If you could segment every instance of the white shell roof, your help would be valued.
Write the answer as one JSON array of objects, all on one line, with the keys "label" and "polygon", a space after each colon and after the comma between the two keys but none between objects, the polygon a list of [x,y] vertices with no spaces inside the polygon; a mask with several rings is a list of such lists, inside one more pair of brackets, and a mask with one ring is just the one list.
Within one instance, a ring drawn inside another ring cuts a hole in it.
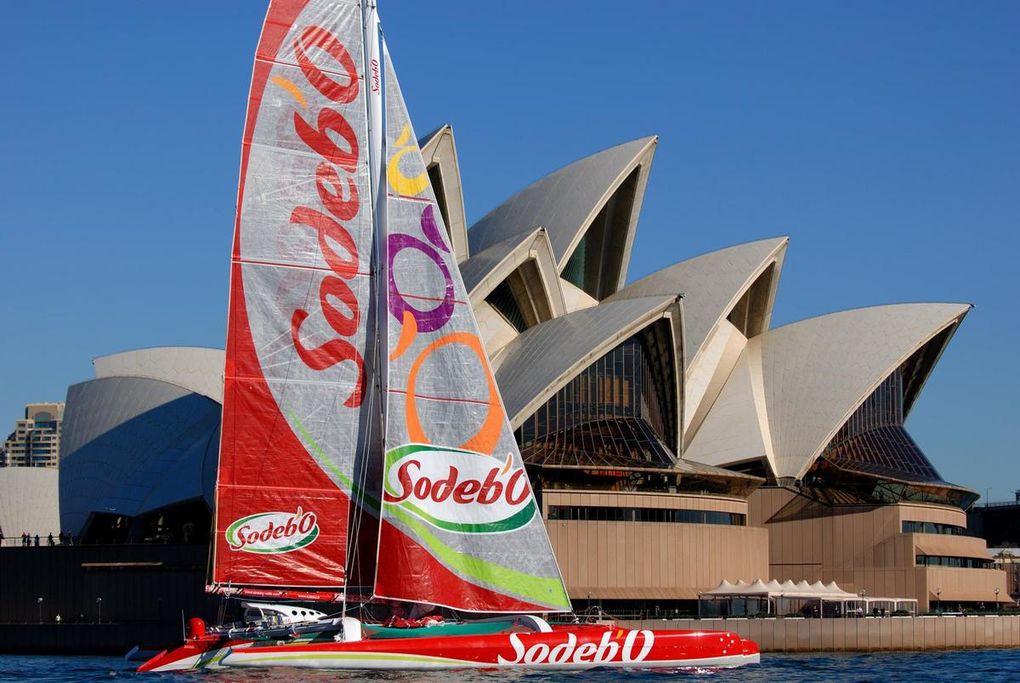
[{"label": "white shell roof", "polygon": [[71,386],[68,391],[61,443],[61,518],[65,529],[78,533],[91,512],[108,512],[133,516],[185,500],[203,497],[212,505],[225,351],[194,347],[157,347],[124,352],[94,359],[96,379]]},{"label": "white shell roof", "polygon": [[750,339],[725,386],[685,452],[686,458],[721,466],[766,456],[776,477],[801,479],[838,429],[887,376],[938,333],[960,321],[970,309],[970,304],[940,303],[886,305],[852,310],[818,317],[777,328]]},{"label": "white shell roof", "polygon": [[661,317],[676,304],[676,297],[646,297],[604,304],[573,312],[531,328],[509,343],[500,356],[496,377],[511,424],[515,429],[558,390],[578,373],[618,344]]},{"label": "white shell roof", "polygon": [[[646,178],[658,138],[653,136],[625,143],[584,158],[549,174],[508,199],[474,224],[468,232],[471,253],[477,253],[522,233],[529,233],[540,226],[548,231],[558,268],[562,269],[577,243],[607,200],[636,166],[643,165],[643,172]],[[639,211],[643,184],[635,201],[635,217]],[[627,252],[635,229],[632,223],[627,243]],[[629,252],[625,257],[621,283],[624,278]]]},{"label": "white shell roof", "polygon": [[547,234],[544,229],[539,228],[528,234],[516,236],[472,256],[460,264],[460,271],[473,306],[480,306],[491,292],[525,262],[534,260],[538,273],[540,287],[535,287],[534,292],[544,294],[545,305],[554,317],[561,315],[566,311],[563,292]]},{"label": "white shell roof", "polygon": [[41,538],[41,544],[45,544],[47,534],[52,533],[56,536],[61,532],[58,496],[58,484],[59,470],[54,468],[20,467],[2,467],[0,471],[0,527],[8,544],[20,541],[21,534],[27,532],[33,536],[37,533]]},{"label": "white shell roof", "polygon": [[777,237],[733,246],[688,259],[654,273],[634,282],[608,298],[607,301],[656,295],[684,295],[684,325],[686,348],[685,366],[689,368],[714,326],[726,316],[740,298],[772,262],[776,262],[777,266],[763,327],[768,327],[775,290],[789,238]]},{"label": "white shell roof", "polygon": [[91,512],[103,512],[134,516],[179,502],[204,497],[211,506],[218,450],[220,406],[212,400],[175,384],[145,377],[103,377],[69,387],[62,438],[60,463],[61,517],[65,529],[78,534]]},{"label": "white shell roof", "polygon": [[225,352],[221,349],[194,347],[154,347],[129,351],[96,358],[93,362],[96,378],[117,377],[134,377],[155,379],[182,387],[222,403],[223,389],[223,370],[225,362]]}]

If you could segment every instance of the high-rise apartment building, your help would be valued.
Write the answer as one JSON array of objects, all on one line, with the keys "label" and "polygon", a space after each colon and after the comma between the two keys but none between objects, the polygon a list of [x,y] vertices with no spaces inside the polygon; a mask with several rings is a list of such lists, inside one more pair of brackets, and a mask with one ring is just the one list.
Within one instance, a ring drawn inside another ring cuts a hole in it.
[{"label": "high-rise apartment building", "polygon": [[25,417],[16,421],[15,429],[3,444],[3,451],[0,455],[0,466],[58,467],[60,440],[64,407],[63,401],[55,403],[39,403],[27,404],[25,408]]}]

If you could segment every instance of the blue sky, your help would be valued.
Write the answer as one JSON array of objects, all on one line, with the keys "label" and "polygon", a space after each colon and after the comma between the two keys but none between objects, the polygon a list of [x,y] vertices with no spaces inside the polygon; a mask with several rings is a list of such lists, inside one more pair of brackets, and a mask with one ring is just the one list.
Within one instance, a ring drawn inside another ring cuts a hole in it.
[{"label": "blue sky", "polygon": [[[702,3],[681,2],[382,2],[383,25],[417,131],[450,122],[456,130],[469,222],[541,175],[605,147],[648,134],[661,135],[635,246],[631,280],[698,253],[781,233],[791,237],[773,324],[781,324],[837,310],[890,302],[961,301],[976,304],[941,360],[907,426],[944,477],[1002,500],[1020,486],[1015,393],[1020,376],[1017,255],[1020,248],[1020,4],[1008,2]],[[6,434],[26,402],[63,398],[67,385],[92,377],[91,358],[126,349],[167,344],[222,346],[225,330],[227,263],[237,179],[239,144],[252,58],[264,11],[262,2],[22,2],[7,7],[0,30],[7,66],[0,122],[0,430]]]}]

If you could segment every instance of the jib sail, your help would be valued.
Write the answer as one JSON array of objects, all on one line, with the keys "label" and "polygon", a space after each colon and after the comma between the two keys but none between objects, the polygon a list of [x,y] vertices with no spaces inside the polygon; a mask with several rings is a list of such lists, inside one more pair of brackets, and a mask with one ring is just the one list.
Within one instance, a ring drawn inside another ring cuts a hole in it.
[{"label": "jib sail", "polygon": [[499,612],[570,610],[569,601],[492,373],[391,62],[384,45],[386,156],[383,182],[386,188],[387,282],[379,284],[385,289],[389,315],[386,442],[376,595],[387,598],[432,603],[463,610]]}]

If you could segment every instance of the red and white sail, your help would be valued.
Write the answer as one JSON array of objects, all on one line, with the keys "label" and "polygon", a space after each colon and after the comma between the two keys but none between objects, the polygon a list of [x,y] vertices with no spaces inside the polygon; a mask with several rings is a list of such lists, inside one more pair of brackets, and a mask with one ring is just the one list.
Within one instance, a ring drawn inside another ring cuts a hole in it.
[{"label": "red and white sail", "polygon": [[386,300],[389,314],[386,395],[386,448],[376,592],[381,597],[438,604],[461,610],[503,612],[570,610],[570,604],[483,346],[446,228],[443,223],[390,58],[384,46],[386,157],[383,182],[386,188]]},{"label": "red and white sail", "polygon": [[217,489],[213,582],[218,590],[259,587],[342,590],[355,462],[372,440],[369,377],[374,330],[370,268],[373,238],[362,8],[353,0],[273,0],[268,13],[256,55],[243,140],[240,180],[233,247],[219,475]]}]

